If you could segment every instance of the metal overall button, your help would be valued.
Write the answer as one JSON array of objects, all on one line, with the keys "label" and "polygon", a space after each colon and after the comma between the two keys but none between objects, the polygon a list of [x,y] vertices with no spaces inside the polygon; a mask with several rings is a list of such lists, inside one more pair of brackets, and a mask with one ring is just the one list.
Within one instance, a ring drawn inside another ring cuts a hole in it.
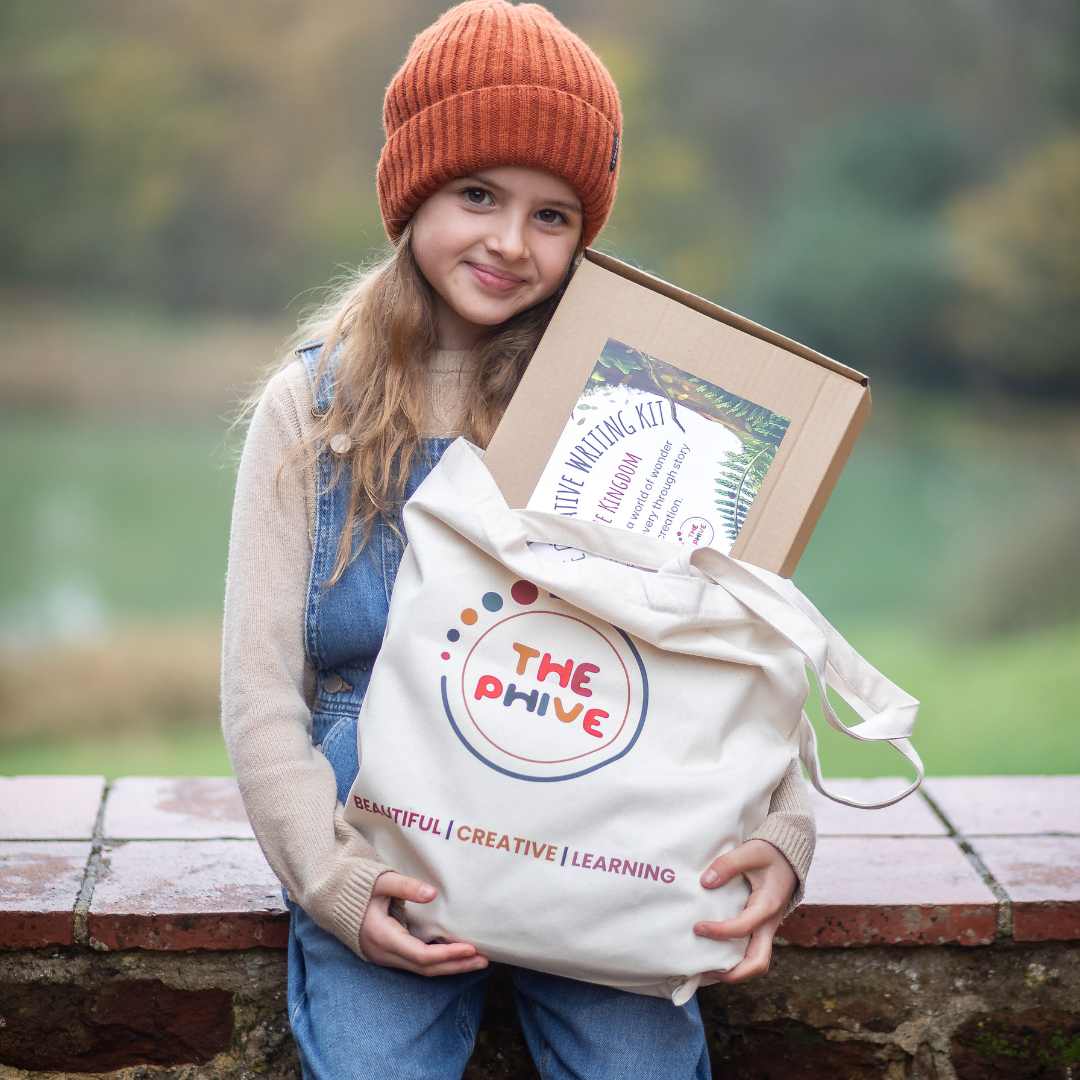
[{"label": "metal overall button", "polygon": [[323,689],[329,693],[338,693],[343,691],[352,690],[352,686],[339,675],[335,673],[327,677],[323,684]]}]

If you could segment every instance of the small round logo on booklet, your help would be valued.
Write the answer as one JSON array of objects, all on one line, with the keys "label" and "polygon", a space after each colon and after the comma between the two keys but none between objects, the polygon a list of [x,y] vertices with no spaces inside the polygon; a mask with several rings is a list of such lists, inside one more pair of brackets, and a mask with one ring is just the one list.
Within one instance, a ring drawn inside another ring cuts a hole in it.
[{"label": "small round logo on booklet", "polygon": [[681,522],[676,533],[676,540],[681,544],[694,547],[706,547],[711,546],[715,536],[715,531],[711,523],[707,518],[699,516],[689,516]]},{"label": "small round logo on booklet", "polygon": [[538,782],[565,781],[585,776],[627,755],[640,737],[648,709],[648,677],[639,651],[626,632],[572,607],[528,581],[516,579],[505,588],[484,593],[477,605],[463,608],[445,634],[440,690],[447,720],[465,748],[487,766],[515,779]]}]

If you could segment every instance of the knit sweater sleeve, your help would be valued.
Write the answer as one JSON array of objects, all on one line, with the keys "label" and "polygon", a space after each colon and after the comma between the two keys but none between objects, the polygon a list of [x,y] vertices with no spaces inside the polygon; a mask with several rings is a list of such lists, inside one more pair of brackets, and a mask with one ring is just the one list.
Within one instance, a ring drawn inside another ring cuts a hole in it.
[{"label": "knit sweater sleeve", "polygon": [[747,839],[763,839],[779,849],[791,865],[797,877],[797,885],[784,912],[784,918],[801,903],[805,893],[805,887],[816,844],[816,824],[797,756],[791,762],[771,798],[769,813],[761,825]]},{"label": "knit sweater sleeve", "polygon": [[359,932],[376,878],[387,869],[361,834],[344,820],[331,763],[310,743],[311,713],[304,687],[312,676],[304,650],[306,597],[312,554],[307,505],[315,476],[310,461],[284,468],[279,487],[274,478],[285,448],[302,434],[294,364],[272,378],[251,419],[238,470],[230,533],[222,635],[221,714],[223,734],[248,817],[266,859],[291,896],[318,923],[360,956]]}]

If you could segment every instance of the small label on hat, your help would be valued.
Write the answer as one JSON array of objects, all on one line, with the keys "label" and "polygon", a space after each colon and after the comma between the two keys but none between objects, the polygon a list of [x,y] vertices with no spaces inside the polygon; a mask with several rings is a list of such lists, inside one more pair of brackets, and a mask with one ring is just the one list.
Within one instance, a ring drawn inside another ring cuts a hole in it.
[{"label": "small label on hat", "polygon": [[614,135],[613,145],[611,155],[609,166],[609,172],[614,171],[616,167],[620,137],[617,130]]}]

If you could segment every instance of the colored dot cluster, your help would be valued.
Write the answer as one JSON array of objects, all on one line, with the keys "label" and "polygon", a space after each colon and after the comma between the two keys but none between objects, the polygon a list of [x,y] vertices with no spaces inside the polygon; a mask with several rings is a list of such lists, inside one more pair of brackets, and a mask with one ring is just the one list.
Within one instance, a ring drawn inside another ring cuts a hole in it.
[{"label": "colored dot cluster", "polygon": [[[517,580],[510,586],[510,597],[519,605],[526,606],[535,602],[540,594],[537,585],[525,580]],[[504,597],[497,592],[489,591],[482,596],[481,605],[486,611],[494,613],[500,611],[504,605]],[[475,625],[479,617],[478,611],[472,607],[467,607],[460,612],[459,618],[462,624],[469,626]],[[447,640],[454,644],[461,638],[461,632],[455,626],[446,631]],[[440,654],[443,660],[449,660],[450,652],[444,651]]]}]

